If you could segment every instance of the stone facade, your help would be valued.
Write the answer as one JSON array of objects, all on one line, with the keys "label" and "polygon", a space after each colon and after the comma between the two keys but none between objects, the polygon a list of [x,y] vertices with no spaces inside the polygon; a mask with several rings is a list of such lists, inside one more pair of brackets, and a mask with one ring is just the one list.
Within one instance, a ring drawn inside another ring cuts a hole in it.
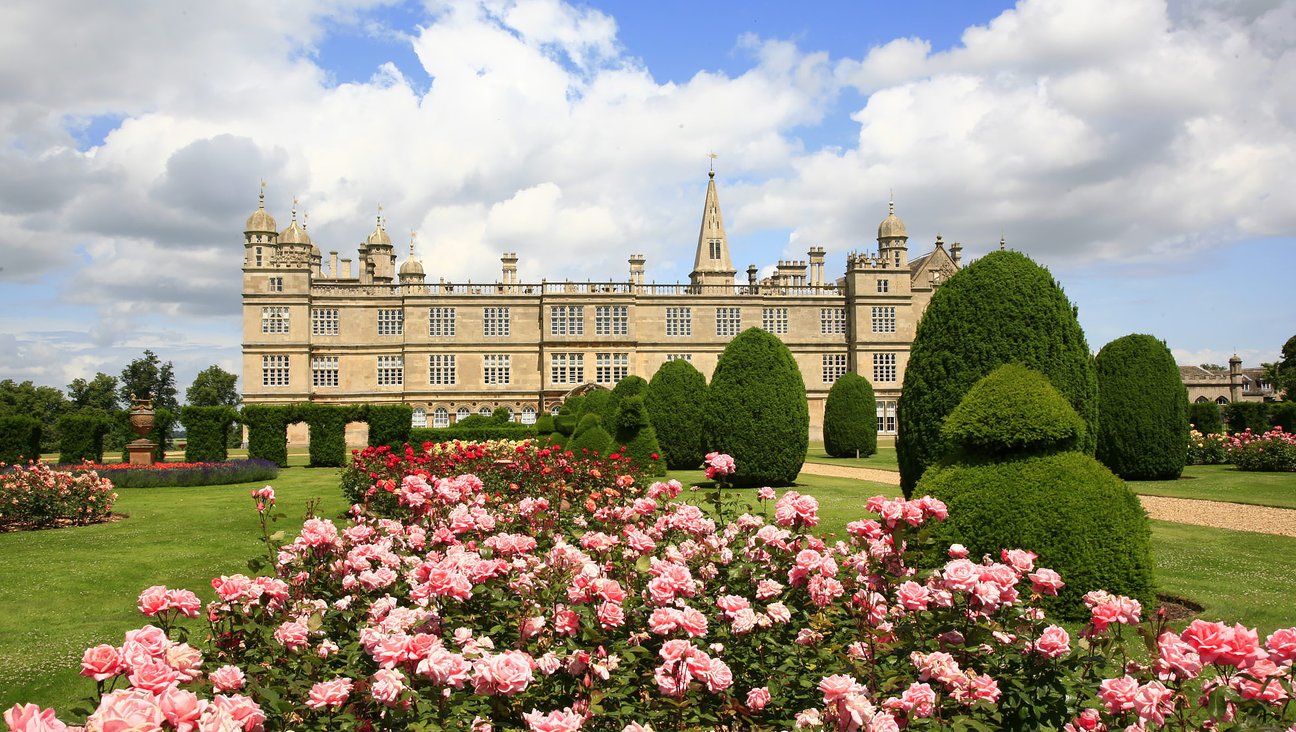
[{"label": "stone facade", "polygon": [[1193,365],[1182,365],[1178,367],[1182,380],[1188,391],[1189,402],[1197,403],[1214,402],[1220,405],[1238,401],[1275,401],[1281,396],[1267,378],[1264,368],[1243,368],[1241,359],[1235,355],[1230,359],[1228,371],[1213,371]]},{"label": "stone facade", "polygon": [[792,350],[807,385],[813,435],[820,432],[826,393],[838,375],[849,369],[871,379],[879,401],[879,428],[884,434],[895,432],[895,410],[916,326],[935,288],[960,267],[961,245],[946,249],[939,236],[932,251],[910,260],[906,228],[892,209],[879,227],[877,251],[848,254],[841,275],[829,281],[824,249],[810,248],[804,261],[780,261],[772,277],[758,280],[756,266],[748,267],[746,282],[736,280],[713,173],[708,181],[694,267],[688,285],[646,283],[644,256],[630,255],[628,277],[619,283],[520,281],[517,254],[503,254],[500,280],[490,285],[431,282],[411,243],[409,258],[396,270],[397,257],[381,217],[354,262],[330,252],[328,264],[296,216],[282,232],[262,204],[248,219],[244,234],[243,293],[243,382],[245,403],[408,403],[415,408],[415,426],[445,426],[468,414],[509,407],[519,421],[531,423],[540,412],[554,412],[568,393],[591,382],[609,386],[630,373],[649,379],[667,359],[686,358],[709,378],[725,345],[738,331],[757,325],[773,332]]}]

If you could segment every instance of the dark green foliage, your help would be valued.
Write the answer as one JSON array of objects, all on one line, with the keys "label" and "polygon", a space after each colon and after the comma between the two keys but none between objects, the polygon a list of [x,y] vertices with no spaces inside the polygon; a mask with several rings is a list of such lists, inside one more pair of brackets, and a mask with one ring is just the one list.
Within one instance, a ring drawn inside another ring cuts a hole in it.
[{"label": "dark green foliage", "polygon": [[179,406],[173,366],[170,361],[164,363],[150,350],[145,350],[142,356],[130,362],[123,370],[120,377],[119,396],[121,402],[129,408],[131,396],[142,399],[151,399],[154,409],[164,408],[174,413],[178,411]]},{"label": "dark green foliage", "polygon": [[560,414],[554,418],[554,422],[555,432],[565,437],[570,437],[573,433],[577,425],[577,417],[573,414]]},{"label": "dark green foliage", "polygon": [[57,449],[59,444],[58,419],[71,408],[60,389],[47,386],[38,386],[29,380],[19,383],[5,378],[0,384],[0,416],[13,416],[35,418],[40,424],[40,452],[50,452]]},{"label": "dark green foliage", "polygon": [[759,328],[749,328],[731,340],[719,359],[706,399],[706,420],[709,443],[714,450],[731,455],[736,463],[736,472],[730,477],[734,486],[791,485],[803,464],[808,444],[809,413],[804,382],[792,354],[778,338]]},{"label": "dark green foliage", "polygon": [[[458,424],[445,428],[417,428],[409,431],[408,444],[418,447],[427,442],[436,443],[459,441],[464,442],[472,442],[492,440],[522,440],[535,438],[536,432],[534,426],[509,423],[505,424],[493,424],[465,427]],[[393,444],[393,447],[400,447],[400,444]]]},{"label": "dark green foliage", "polygon": [[347,464],[347,456],[345,434],[346,425],[356,417],[356,409],[346,406],[311,404],[300,404],[296,410],[300,419],[306,422],[309,428],[309,467],[341,467]]},{"label": "dark green foliage", "polygon": [[1096,376],[1089,350],[1071,303],[1048,271],[1020,253],[997,250],[963,268],[936,290],[919,324],[907,366],[898,411],[897,451],[903,490],[908,496],[925,469],[941,459],[947,448],[940,435],[941,423],[977,380],[1004,363],[1019,363],[1044,373],[1082,417],[1088,429],[1081,447],[1091,454],[1096,448],[1098,413]]},{"label": "dark green foliage", "polygon": [[705,377],[689,362],[682,359],[664,362],[654,375],[645,394],[645,401],[667,468],[674,470],[688,470],[699,467],[707,451],[705,420],[705,404],[707,389]]},{"label": "dark green foliage", "polygon": [[876,399],[870,382],[855,372],[848,372],[838,379],[831,388],[826,399],[823,427],[823,434],[826,453],[834,457],[862,457],[874,454],[877,448],[877,438]]},{"label": "dark green foliage", "polygon": [[248,429],[248,453],[250,459],[260,459],[272,461],[282,467],[287,467],[287,442],[286,429],[287,425],[297,421],[296,408],[292,405],[249,405],[244,407],[241,413],[241,420]]},{"label": "dark green foliage", "polygon": [[1005,364],[975,383],[961,402],[945,419],[942,435],[954,454],[995,456],[1076,450],[1085,434],[1085,424],[1062,396],[1041,373],[1016,364]]},{"label": "dark green foliage", "polygon": [[210,407],[222,406],[237,407],[242,401],[237,389],[237,375],[225,371],[215,364],[197,374],[192,384],[186,391],[185,400],[189,406]]},{"label": "dark green foliage", "polygon": [[512,422],[512,414],[509,408],[504,406],[501,406],[494,409],[491,415],[491,420],[499,424],[506,424]]},{"label": "dark green foliage", "polygon": [[534,424],[533,429],[537,435],[547,435],[555,431],[555,418],[551,415],[546,413],[540,415]]},{"label": "dark green foliage", "polygon": [[1150,335],[1132,334],[1114,340],[1102,348],[1096,359],[1099,390],[1100,427],[1096,458],[1125,480],[1177,480],[1185,465],[1188,443],[1187,392],[1173,356],[1165,343]]},{"label": "dark green foliage", "polygon": [[1288,401],[1271,404],[1270,417],[1270,422],[1273,427],[1277,427],[1281,426],[1285,432],[1296,432],[1296,402]]},{"label": "dark green foliage", "polygon": [[607,402],[600,411],[600,415],[605,425],[613,425],[621,400],[631,396],[643,396],[648,387],[648,381],[637,375],[630,375],[619,381],[611,391]]},{"label": "dark green foliage", "polygon": [[227,446],[227,438],[230,428],[237,418],[237,413],[233,408],[226,406],[186,406],[181,409],[180,420],[186,431],[186,439],[185,462],[223,462],[228,459]]},{"label": "dark green foliage", "polygon": [[1285,392],[1284,400],[1289,401],[1296,401],[1296,336],[1293,336],[1286,341],[1281,350],[1281,358],[1276,365],[1277,378],[1274,384],[1275,391]]},{"label": "dark green foliage", "polygon": [[587,415],[592,414],[598,415],[606,424],[610,423],[610,416],[604,416],[612,399],[612,391],[600,388],[587,392],[581,402],[579,412],[577,413],[578,423]]},{"label": "dark green foliage", "polygon": [[0,462],[10,464],[39,459],[42,427],[40,421],[34,418],[20,415],[0,416]]},{"label": "dark green foliage", "polygon": [[1219,405],[1211,401],[1188,404],[1188,421],[1198,431],[1204,434],[1216,434],[1224,431]]},{"label": "dark green foliage", "polygon": [[998,462],[970,463],[931,468],[914,493],[941,498],[949,508],[949,520],[934,524],[933,535],[938,548],[961,542],[974,558],[987,554],[998,557],[1002,548],[1025,548],[1038,554],[1037,566],[1055,569],[1066,583],[1050,612],[1071,620],[1084,620],[1090,617],[1080,598],[1094,588],[1131,596],[1150,608],[1154,598],[1149,524],[1136,495],[1095,459],[1080,452],[1063,452]]},{"label": "dark green foliage", "polygon": [[579,416],[582,412],[585,399],[585,395],[576,395],[568,398],[564,401],[560,408],[560,415],[568,415]]},{"label": "dark green foliage", "polygon": [[599,415],[591,413],[582,417],[575,433],[566,448],[579,456],[583,450],[601,455],[608,455],[613,441],[612,437],[603,426]]},{"label": "dark green foliage", "polygon": [[75,379],[67,386],[67,397],[71,407],[76,410],[95,409],[104,414],[110,414],[119,410],[120,406],[117,393],[118,385],[116,377],[99,372],[90,381],[80,378]]},{"label": "dark green foliage", "polygon": [[[961,542],[973,557],[998,556],[1002,549],[1025,548],[1040,555],[1036,565],[1057,570],[1066,584],[1051,608],[1064,619],[1081,620],[1089,616],[1080,598],[1095,588],[1134,597],[1146,605],[1153,600],[1153,566],[1148,519],[1137,497],[1099,461],[1077,449],[1085,428],[1082,420],[1066,403],[1065,397],[1039,374],[1032,376],[1020,366],[1004,365],[974,385],[946,422],[941,436],[953,447],[942,464],[927,470],[914,493],[940,498],[949,507],[949,519],[933,526],[932,562],[942,561],[944,547]],[[1033,419],[1046,425],[1038,429],[1029,426]],[[1005,449],[1013,444],[1023,447],[1019,452]],[[987,427],[986,422],[1003,426]]]},{"label": "dark green foliage", "polygon": [[64,464],[77,463],[86,460],[96,463],[102,463],[104,448],[104,437],[111,428],[111,423],[102,415],[91,412],[66,415],[59,419],[60,449],[59,462]]},{"label": "dark green foliage", "polygon": [[405,404],[391,404],[389,405],[366,405],[361,416],[368,424],[368,442],[369,446],[392,445],[402,445],[409,439],[414,408]]},{"label": "dark green foliage", "polygon": [[477,414],[470,414],[470,415],[455,422],[454,426],[465,428],[486,428],[498,426],[500,423],[493,419],[493,414],[489,416]]},{"label": "dark green foliage", "polygon": [[655,431],[649,419],[643,396],[639,395],[631,395],[620,400],[614,423],[615,429],[613,443],[614,448],[624,447],[624,454],[649,475],[663,476],[666,471],[666,464],[661,458],[661,448],[658,442]]},{"label": "dark green foliage", "polygon": [[1249,429],[1254,433],[1259,434],[1266,432],[1270,428],[1269,413],[1269,406],[1262,402],[1248,402],[1240,401],[1227,404],[1224,409],[1224,419],[1227,424],[1230,433],[1239,433]]}]

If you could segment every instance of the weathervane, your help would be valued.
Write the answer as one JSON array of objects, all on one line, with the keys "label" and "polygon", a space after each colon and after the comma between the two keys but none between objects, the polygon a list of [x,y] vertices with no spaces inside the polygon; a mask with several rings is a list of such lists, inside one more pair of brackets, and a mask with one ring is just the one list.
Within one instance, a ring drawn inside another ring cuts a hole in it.
[{"label": "weathervane", "polygon": [[713,152],[707,153],[710,160],[710,173],[714,174],[714,162],[718,155],[712,151]]},{"label": "weathervane", "polygon": [[415,242],[417,235],[417,231],[412,229],[410,233],[410,258],[415,258]]}]

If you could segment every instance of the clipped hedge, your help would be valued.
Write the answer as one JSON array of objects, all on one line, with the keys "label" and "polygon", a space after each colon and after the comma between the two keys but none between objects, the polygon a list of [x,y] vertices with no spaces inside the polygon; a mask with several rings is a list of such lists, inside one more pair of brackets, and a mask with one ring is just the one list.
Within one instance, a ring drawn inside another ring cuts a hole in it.
[{"label": "clipped hedge", "polygon": [[1280,403],[1274,403],[1270,404],[1270,418],[1271,427],[1282,427],[1285,432],[1296,432],[1296,402],[1285,401]]},{"label": "clipped hedge", "polygon": [[998,556],[1002,549],[1028,549],[1038,554],[1038,564],[1058,571],[1067,583],[1056,599],[1045,603],[1065,619],[1084,620],[1090,616],[1081,597],[1096,588],[1133,597],[1150,607],[1154,597],[1150,526],[1137,497],[1099,461],[1079,450],[1086,427],[1064,397],[1043,375],[1015,365],[1002,366],[975,384],[945,422],[942,437],[951,447],[943,463],[926,471],[915,492],[941,499],[949,508],[948,520],[933,527],[932,563],[944,562],[943,549],[954,543],[964,544],[972,557]]},{"label": "clipped hedge", "polygon": [[186,462],[222,462],[228,459],[227,437],[232,425],[237,419],[237,412],[228,406],[186,406],[181,409],[180,420],[186,430],[186,443],[185,458]]},{"label": "clipped hedge", "polygon": [[634,375],[629,375],[618,382],[611,391],[607,403],[602,409],[600,413],[604,425],[615,425],[618,411],[623,400],[632,396],[643,396],[647,391],[649,382],[640,376]]},{"label": "clipped hedge", "polygon": [[[94,467],[100,476],[108,478],[118,488],[186,487],[213,485],[233,485],[243,483],[268,481],[277,477],[280,466],[271,461],[259,459],[249,459],[197,464],[159,464],[151,466],[132,466],[128,464],[100,465]],[[68,466],[73,470],[78,470],[80,466]]]},{"label": "clipped hedge", "polygon": [[589,390],[579,404],[579,410],[577,414],[577,424],[579,425],[585,416],[592,414],[599,416],[605,425],[611,424],[610,415],[608,411],[614,397],[610,390],[603,388]]},{"label": "clipped hedge", "polygon": [[287,442],[286,429],[288,424],[298,421],[296,405],[247,405],[242,409],[241,420],[248,429],[248,454],[250,459],[268,460],[282,467],[287,467]]},{"label": "clipped hedge", "polygon": [[1262,434],[1270,429],[1270,405],[1262,402],[1237,401],[1224,406],[1224,419],[1231,433],[1240,433],[1249,429],[1256,434]]},{"label": "clipped hedge", "polygon": [[61,417],[59,421],[60,445],[59,463],[69,464],[89,461],[95,463],[102,463],[104,450],[104,438],[111,428],[111,424],[102,414],[72,414]]},{"label": "clipped hedge", "polygon": [[587,413],[582,417],[576,430],[569,442],[565,447],[576,455],[580,455],[583,451],[587,451],[591,454],[607,455],[611,451],[613,442],[612,436],[603,425],[600,416],[595,413]]},{"label": "clipped hedge", "polygon": [[862,457],[874,454],[877,449],[877,414],[876,397],[869,381],[855,372],[848,372],[836,380],[829,391],[825,405],[823,432],[825,450],[831,457]]},{"label": "clipped hedge", "polygon": [[730,477],[734,486],[791,485],[799,473],[808,447],[809,412],[804,382],[793,356],[778,338],[759,328],[752,327],[733,338],[719,357],[706,400],[706,422],[711,448],[734,457],[738,470]]},{"label": "clipped hedge", "polygon": [[1198,403],[1189,404],[1187,408],[1189,423],[1199,432],[1203,434],[1216,434],[1224,431],[1224,426],[1219,405],[1210,401]]},{"label": "clipped hedge", "polygon": [[368,445],[374,446],[402,444],[409,440],[410,432],[412,427],[413,407],[405,404],[393,404],[389,405],[367,405],[359,417],[368,424]]},{"label": "clipped hedge", "polygon": [[1103,347],[1096,357],[1099,393],[1100,426],[1096,458],[1124,480],[1175,480],[1181,475],[1186,461],[1188,444],[1187,393],[1174,358],[1165,343],[1151,335],[1132,334],[1114,340]]},{"label": "clipped hedge", "polygon": [[[510,423],[463,427],[455,425],[444,428],[416,428],[409,431],[408,444],[415,446],[430,442],[434,444],[458,441],[464,442],[496,440],[520,440],[535,439],[537,432],[535,426]],[[394,448],[402,444],[393,444]]]},{"label": "clipped hedge", "polygon": [[643,396],[637,394],[620,399],[614,423],[612,448],[624,448],[623,453],[648,475],[663,476],[666,471],[666,464],[661,458],[661,448],[648,415]]},{"label": "clipped hedge", "polygon": [[941,435],[941,424],[975,382],[1004,363],[1019,363],[1044,373],[1088,425],[1082,448],[1091,455],[1095,449],[1098,420],[1097,383],[1093,361],[1073,305],[1048,271],[1020,253],[995,250],[956,273],[936,290],[916,330],[898,406],[897,454],[904,494],[908,496],[927,467],[938,462],[948,449]]},{"label": "clipped hedge", "polygon": [[651,379],[644,399],[667,467],[672,470],[688,470],[696,468],[701,464],[707,451],[705,402],[708,389],[705,377],[689,362],[682,359],[664,362]]},{"label": "clipped hedge", "polygon": [[298,419],[307,423],[309,430],[309,467],[341,467],[347,464],[347,456],[345,432],[347,423],[357,420],[359,409],[348,406],[312,404],[302,404],[297,407]]},{"label": "clipped hedge", "polygon": [[555,431],[555,417],[549,414],[545,413],[539,416],[533,426],[534,431],[538,435],[547,435]]}]

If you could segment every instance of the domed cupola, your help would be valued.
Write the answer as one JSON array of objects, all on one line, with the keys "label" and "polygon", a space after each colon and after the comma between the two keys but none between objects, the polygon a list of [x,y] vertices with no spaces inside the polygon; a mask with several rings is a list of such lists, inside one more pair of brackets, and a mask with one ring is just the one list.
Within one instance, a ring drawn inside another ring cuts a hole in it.
[{"label": "domed cupola", "polygon": [[902,268],[908,266],[907,251],[907,244],[908,234],[904,223],[896,214],[893,199],[888,206],[888,215],[878,226],[878,249],[879,259],[887,266]]},{"label": "domed cupola", "polygon": [[263,181],[259,197],[259,206],[247,219],[245,225],[245,234],[251,242],[254,235],[258,235],[255,240],[259,243],[271,243],[276,236],[278,231],[276,221],[266,210],[264,204],[264,192],[265,184]]},{"label": "domed cupola", "polygon": [[375,228],[368,237],[365,243],[366,247],[384,246],[389,247],[393,245],[390,237],[385,230],[381,214],[378,217]]},{"label": "domed cupola", "polygon": [[289,226],[279,234],[279,244],[286,245],[313,246],[313,243],[304,226],[298,223],[296,217],[296,200],[295,198],[291,216],[292,216]]},{"label": "domed cupola", "polygon": [[907,240],[908,236],[906,227],[902,220],[894,214],[894,201],[889,202],[889,209],[888,216],[879,224],[877,237],[879,242],[888,239],[902,238]]}]

